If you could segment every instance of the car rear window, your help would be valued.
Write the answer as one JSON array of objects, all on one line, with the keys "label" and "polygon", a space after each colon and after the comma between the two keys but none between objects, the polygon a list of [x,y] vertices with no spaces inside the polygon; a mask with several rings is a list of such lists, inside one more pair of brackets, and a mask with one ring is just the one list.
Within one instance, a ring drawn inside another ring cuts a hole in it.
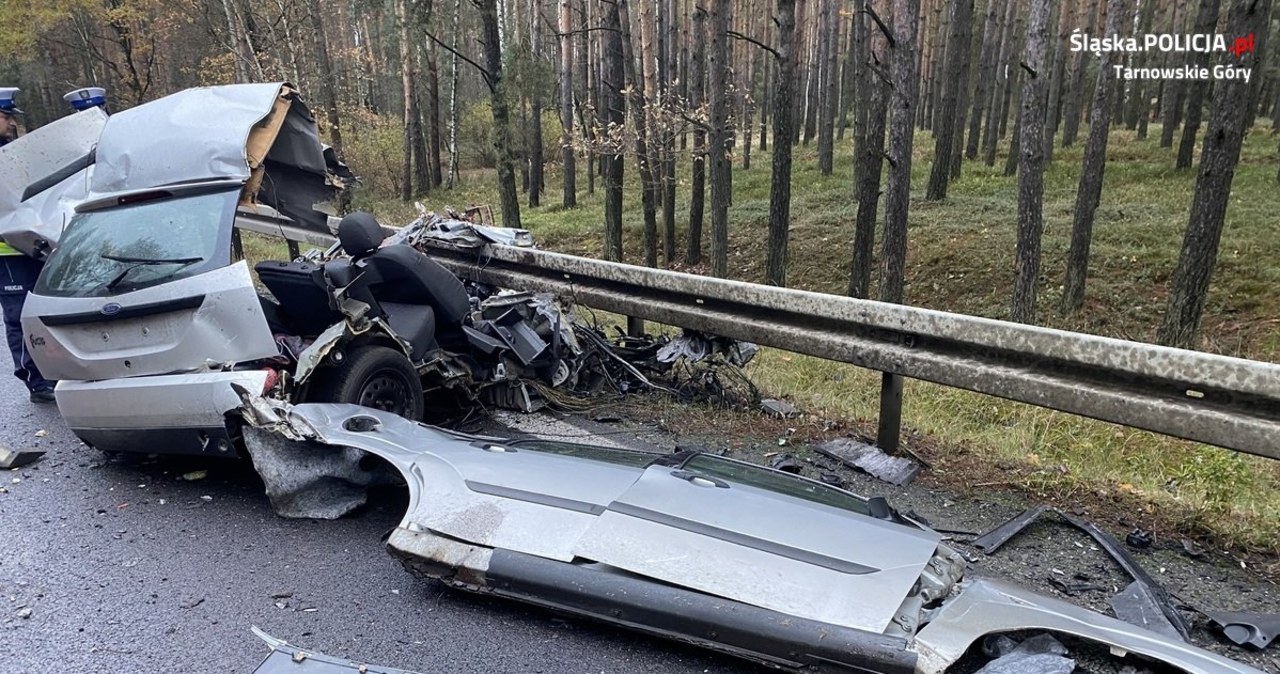
[{"label": "car rear window", "polygon": [[238,189],[132,203],[76,214],[37,282],[35,292],[40,295],[59,297],[98,297],[116,295],[190,276],[230,264],[230,237],[238,193]]}]

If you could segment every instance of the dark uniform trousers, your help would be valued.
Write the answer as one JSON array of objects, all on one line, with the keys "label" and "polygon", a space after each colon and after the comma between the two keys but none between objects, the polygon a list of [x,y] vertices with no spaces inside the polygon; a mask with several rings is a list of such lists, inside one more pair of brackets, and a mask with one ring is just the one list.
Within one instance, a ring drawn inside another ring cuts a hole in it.
[{"label": "dark uniform trousers", "polygon": [[45,379],[31,358],[20,322],[25,297],[33,287],[42,267],[42,263],[25,255],[0,255],[0,303],[3,307],[3,317],[8,345],[15,367],[14,373],[32,391],[52,389],[54,383]]}]

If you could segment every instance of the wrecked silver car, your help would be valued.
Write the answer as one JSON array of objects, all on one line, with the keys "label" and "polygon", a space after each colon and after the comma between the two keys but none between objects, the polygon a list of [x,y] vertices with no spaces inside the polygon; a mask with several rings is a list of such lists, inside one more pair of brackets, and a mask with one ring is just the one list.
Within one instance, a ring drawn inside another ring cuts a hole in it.
[{"label": "wrecked silver car", "polygon": [[[616,354],[599,331],[578,324],[557,298],[464,283],[424,253],[428,239],[464,249],[493,243],[532,246],[530,232],[474,222],[482,213],[441,217],[426,211],[404,228],[385,228],[366,212],[333,219],[325,209],[355,178],[319,141],[314,120],[297,92],[285,84],[218,86],[184,91],[112,116],[98,137],[89,193],[60,239],[24,309],[24,331],[33,356],[47,376],[60,380],[56,392],[60,412],[78,438],[102,450],[235,456],[239,442],[232,383],[281,400],[351,402],[420,420],[427,409],[447,410],[459,400],[529,411],[542,406],[551,388],[587,395],[605,385],[624,390],[631,380],[649,384],[644,373]],[[242,258],[241,230],[282,234],[286,228],[291,236],[329,245],[285,261],[266,260],[251,267]],[[726,350],[719,342],[699,352],[664,356],[656,339],[647,341],[651,349],[630,349],[636,361],[662,373],[675,359],[709,360]]]},{"label": "wrecked silver car", "polygon": [[[469,591],[496,595],[718,650],[781,668],[815,667],[832,671],[938,674],[947,671],[988,636],[1036,631],[1091,644],[1126,664],[1199,674],[1256,673],[1253,669],[1173,638],[999,581],[965,578],[966,561],[936,532],[894,511],[882,498],[864,498],[817,481],[695,450],[666,455],[534,438],[504,441],[453,434],[380,411],[336,404],[287,405],[242,391],[247,419],[246,441],[256,464],[281,458],[347,465],[352,472],[337,479],[355,485],[372,483],[384,467],[352,462],[365,453],[381,458],[409,487],[409,510],[388,541],[388,548],[412,572]],[[263,475],[275,506],[294,504],[316,485],[277,482],[268,471]],[[1061,658],[1051,647],[1042,656]]]}]

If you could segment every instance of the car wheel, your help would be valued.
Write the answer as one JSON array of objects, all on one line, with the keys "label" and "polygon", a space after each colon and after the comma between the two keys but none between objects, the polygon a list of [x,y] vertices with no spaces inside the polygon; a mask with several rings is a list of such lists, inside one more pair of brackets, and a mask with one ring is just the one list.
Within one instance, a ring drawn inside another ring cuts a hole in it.
[{"label": "car wheel", "polygon": [[424,395],[420,379],[411,363],[402,352],[383,346],[365,346],[352,351],[329,374],[325,382],[310,398],[314,401],[351,403],[385,411],[413,420],[420,420],[424,411]]}]

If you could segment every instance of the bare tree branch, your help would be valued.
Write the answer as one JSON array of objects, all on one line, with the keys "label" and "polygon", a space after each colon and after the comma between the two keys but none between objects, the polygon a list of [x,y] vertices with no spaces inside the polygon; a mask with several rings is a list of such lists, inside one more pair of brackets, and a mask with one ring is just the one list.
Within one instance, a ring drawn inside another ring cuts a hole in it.
[{"label": "bare tree branch", "polygon": [[775,49],[752,38],[736,31],[731,30],[726,33],[729,36],[739,40],[745,41],[771,53],[775,58],[781,60],[782,57]]},{"label": "bare tree branch", "polygon": [[490,88],[493,88],[492,74],[482,66],[473,60],[452,47],[446,44],[434,36],[430,31],[424,30],[423,32],[428,38],[447,51],[458,57],[478,70]]}]

